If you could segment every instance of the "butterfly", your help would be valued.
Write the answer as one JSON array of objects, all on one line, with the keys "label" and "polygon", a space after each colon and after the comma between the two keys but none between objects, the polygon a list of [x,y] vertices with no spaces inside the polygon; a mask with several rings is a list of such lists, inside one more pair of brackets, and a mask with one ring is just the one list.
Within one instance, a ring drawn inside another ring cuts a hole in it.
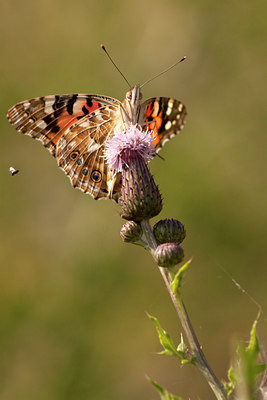
[{"label": "butterfly", "polygon": [[121,182],[120,174],[115,175],[113,170],[107,164],[104,157],[105,143],[114,135],[114,131],[125,131],[130,124],[138,124],[142,129],[153,132],[153,143],[157,152],[171,138],[180,132],[183,127],[186,114],[186,108],[181,102],[172,98],[162,97],[157,97],[141,102],[142,95],[139,85],[135,85],[131,90],[126,93],[126,97],[122,102],[111,97],[99,95],[77,94],[55,95],[35,98],[18,103],[9,109],[7,116],[10,123],[15,126],[18,131],[42,142],[43,144],[57,160],[58,165],[64,171],[71,181],[72,185],[91,195],[94,199],[109,198],[118,201],[120,196]]}]

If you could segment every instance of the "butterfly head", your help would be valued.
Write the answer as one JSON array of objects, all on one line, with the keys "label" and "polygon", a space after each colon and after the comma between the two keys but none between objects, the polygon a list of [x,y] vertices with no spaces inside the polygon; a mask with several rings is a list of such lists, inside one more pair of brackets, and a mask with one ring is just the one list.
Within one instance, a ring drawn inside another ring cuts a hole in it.
[{"label": "butterfly head", "polygon": [[136,84],[131,90],[126,93],[126,97],[124,101],[122,103],[122,109],[123,119],[129,123],[136,124],[138,120],[140,111],[140,103],[142,96],[141,90],[140,89],[140,85]]},{"label": "butterfly head", "polygon": [[126,98],[130,103],[133,106],[137,103],[142,99],[142,94],[140,89],[140,85],[136,84],[131,90],[126,93]]}]

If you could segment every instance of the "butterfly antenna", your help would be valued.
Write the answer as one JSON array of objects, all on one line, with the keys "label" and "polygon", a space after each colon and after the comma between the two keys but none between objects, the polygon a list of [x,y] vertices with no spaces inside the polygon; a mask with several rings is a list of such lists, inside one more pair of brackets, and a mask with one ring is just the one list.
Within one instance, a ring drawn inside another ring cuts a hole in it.
[{"label": "butterfly antenna", "polygon": [[111,57],[107,51],[104,45],[102,44],[101,43],[101,47],[104,51],[112,63],[115,67],[126,82],[128,85],[131,90],[131,88],[132,87],[124,75],[120,70]]},{"label": "butterfly antenna", "polygon": [[153,77],[149,79],[144,83],[139,87],[142,88],[142,87],[156,78],[164,74],[168,71],[174,67],[178,64],[185,60],[187,57],[185,56],[180,59],[180,60],[176,62],[172,65],[163,71],[159,73]]}]

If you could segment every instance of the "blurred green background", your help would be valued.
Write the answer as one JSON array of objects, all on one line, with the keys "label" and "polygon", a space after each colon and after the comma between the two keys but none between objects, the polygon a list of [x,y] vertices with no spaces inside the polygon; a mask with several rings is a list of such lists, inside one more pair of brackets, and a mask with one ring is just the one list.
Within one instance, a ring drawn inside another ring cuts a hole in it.
[{"label": "blurred green background", "polygon": [[[233,284],[230,275],[266,310],[266,193],[265,156],[267,144],[266,123],[267,1],[255,0],[223,2],[205,0],[91,1],[80,0],[2,1],[0,7],[1,55],[0,75],[1,87],[1,169],[0,368],[0,399],[8,400],[158,399],[158,395],[144,377],[148,375],[173,392],[189,399],[213,399],[213,395],[200,373],[190,366],[182,368],[172,359],[156,355],[160,348],[154,328],[144,312],[155,314],[177,342],[181,329],[160,275],[149,254],[140,248],[122,243],[118,234],[122,223],[119,206],[109,201],[96,201],[70,186],[69,181],[40,143],[18,133],[8,123],[5,117],[7,109],[21,100],[43,95],[65,93],[97,93],[123,99],[128,87],[99,47],[103,42],[131,84],[142,83],[186,54],[188,60],[144,87],[143,97],[170,96],[183,101],[188,109],[187,123],[181,135],[167,144],[161,152],[166,161],[156,158],[150,165],[164,198],[164,208],[160,216],[180,219],[188,230],[184,246],[186,258],[195,257],[184,282],[183,291],[185,301],[207,358],[219,377],[226,379],[226,370],[234,353],[235,340],[248,338],[250,328],[258,310],[256,305]],[[266,334],[266,314],[259,324],[259,338],[264,342]],[[12,178],[8,170],[11,165],[21,172]]]}]

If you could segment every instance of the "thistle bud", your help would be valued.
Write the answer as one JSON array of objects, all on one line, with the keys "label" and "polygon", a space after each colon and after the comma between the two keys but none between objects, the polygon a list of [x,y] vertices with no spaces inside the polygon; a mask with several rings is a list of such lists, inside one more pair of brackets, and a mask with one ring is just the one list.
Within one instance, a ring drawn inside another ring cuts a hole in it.
[{"label": "thistle bud", "polygon": [[160,244],[162,243],[175,242],[179,244],[183,241],[186,235],[186,232],[184,226],[180,221],[173,219],[165,219],[159,221],[154,225],[153,230],[154,235],[158,243]]},{"label": "thistle bud", "polygon": [[147,220],[159,214],[162,208],[162,201],[160,193],[148,168],[143,159],[136,157],[134,157],[128,160],[130,166],[125,168],[122,173],[121,203],[122,214],[121,215],[123,218],[137,221]]},{"label": "thistle bud", "polygon": [[125,242],[131,242],[133,243],[141,239],[142,235],[142,229],[140,224],[133,221],[127,221],[122,227],[120,231],[120,235],[122,240]]},{"label": "thistle bud", "polygon": [[115,132],[115,135],[107,142],[106,147],[105,156],[108,163],[115,172],[121,172],[122,177],[121,198],[122,217],[128,220],[140,221],[149,219],[159,214],[162,208],[162,200],[161,195],[146,164],[155,156],[155,149],[153,143],[153,133],[143,131],[136,125],[130,125],[125,132]]},{"label": "thistle bud", "polygon": [[154,253],[154,256],[156,261],[159,266],[163,267],[167,267],[167,268],[175,265],[179,263],[183,260],[184,254],[182,247],[180,246],[176,243],[163,243],[165,244],[160,244],[156,249]]}]

